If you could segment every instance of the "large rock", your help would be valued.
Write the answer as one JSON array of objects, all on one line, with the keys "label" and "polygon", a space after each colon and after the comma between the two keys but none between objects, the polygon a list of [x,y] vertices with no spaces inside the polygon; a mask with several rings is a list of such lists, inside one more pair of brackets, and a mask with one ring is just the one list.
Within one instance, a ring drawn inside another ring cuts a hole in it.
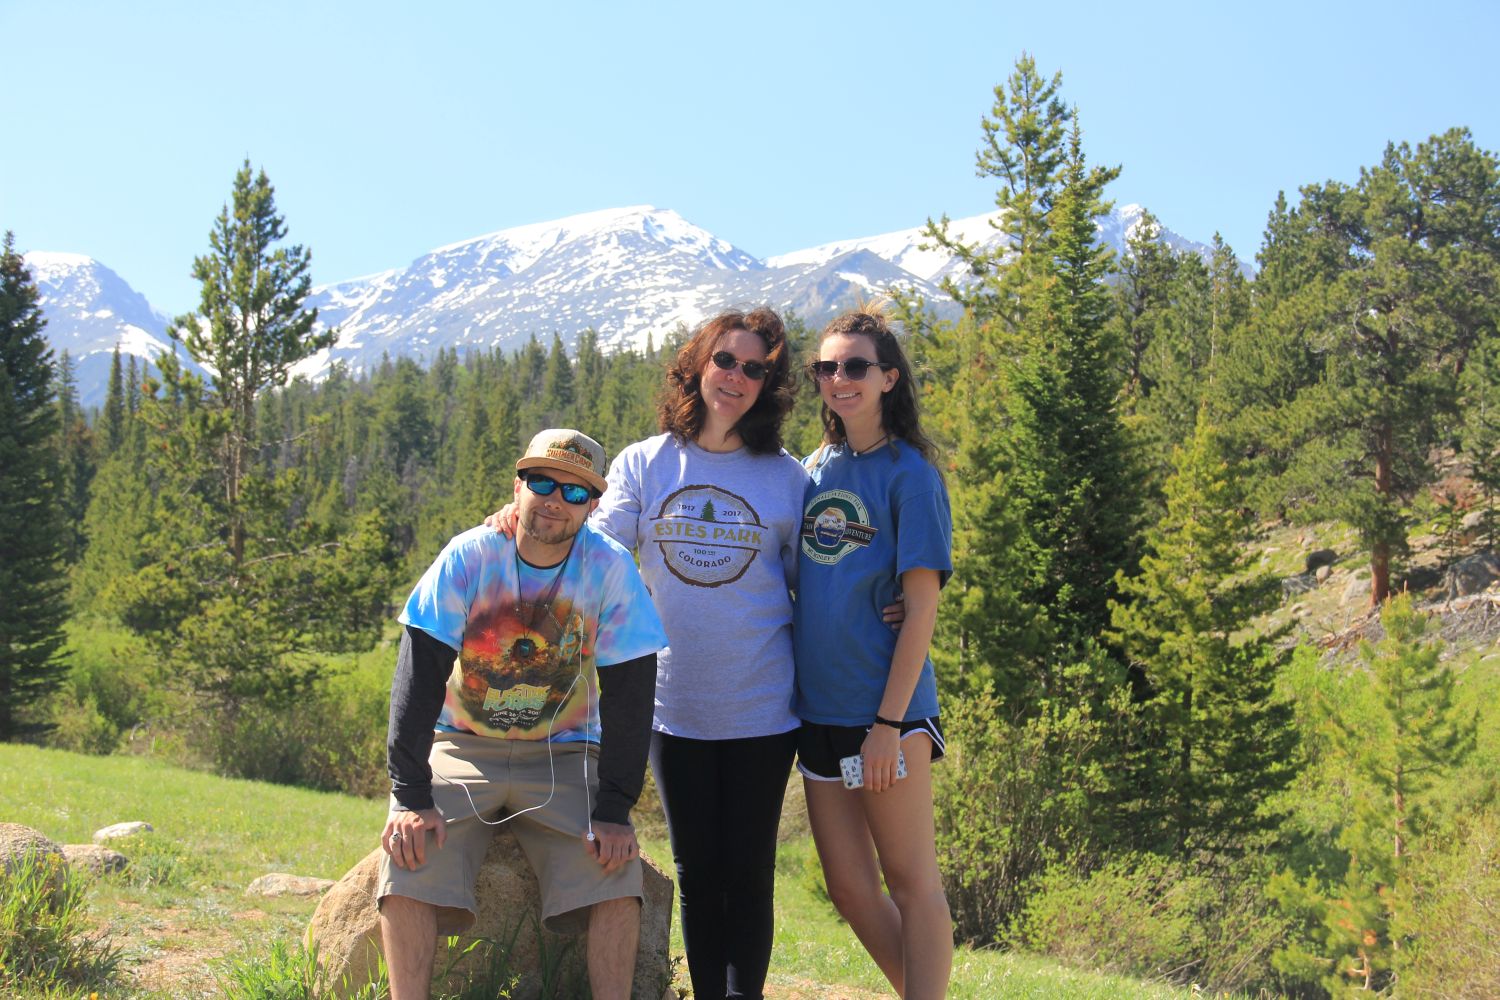
[{"label": "large rock", "polygon": [[1308,592],[1316,588],[1317,582],[1314,576],[1310,574],[1298,574],[1284,578],[1280,581],[1283,603],[1294,597]]},{"label": "large rock", "polygon": [[1482,592],[1500,579],[1500,559],[1494,552],[1480,552],[1460,560],[1449,567],[1446,574],[1447,595],[1450,600],[1460,597]]},{"label": "large rock", "polygon": [[57,844],[36,830],[21,824],[11,823],[0,823],[0,864],[7,873],[28,853],[46,856],[54,856],[61,862],[63,858],[62,850]]},{"label": "large rock", "polygon": [[[547,977],[554,983],[586,982],[586,933],[575,936],[559,935],[541,928],[538,885],[529,864],[509,829],[499,829],[481,866],[475,885],[480,908],[476,922],[458,946],[461,952],[470,937],[511,944],[507,967],[522,977],[516,999],[538,998],[543,957],[550,965],[561,956],[561,965]],[[351,991],[374,979],[380,952],[378,911],[374,897],[382,853],[377,847],[326,893],[314,914],[306,935],[334,981]],[[673,892],[671,880],[643,853],[644,899],[632,997],[656,1000],[662,997],[671,976],[669,934]],[[483,949],[476,949],[472,962],[460,960],[444,989],[458,990],[461,971],[484,960]],[[440,943],[436,967],[440,972],[447,963]]]},{"label": "large rock", "polygon": [[1335,551],[1327,548],[1312,551],[1307,554],[1305,560],[1305,573],[1310,574],[1316,573],[1321,567],[1331,567],[1337,560],[1337,555]]},{"label": "large rock", "polygon": [[48,882],[53,893],[61,889],[68,869],[66,860],[59,846],[35,829],[16,823],[0,823],[0,865],[7,874],[28,856],[48,859]]},{"label": "large rock", "polygon": [[271,897],[292,895],[297,896],[313,896],[321,894],[336,884],[333,880],[282,873],[270,873],[256,878],[245,888],[247,894]]},{"label": "large rock", "polygon": [[96,831],[92,838],[95,844],[103,844],[111,840],[122,839],[153,831],[151,824],[143,821],[129,821],[113,824]]},{"label": "large rock", "polygon": [[128,867],[128,858],[120,852],[95,844],[62,845],[61,851],[73,868],[79,871],[89,871],[96,875],[101,875],[119,872]]}]

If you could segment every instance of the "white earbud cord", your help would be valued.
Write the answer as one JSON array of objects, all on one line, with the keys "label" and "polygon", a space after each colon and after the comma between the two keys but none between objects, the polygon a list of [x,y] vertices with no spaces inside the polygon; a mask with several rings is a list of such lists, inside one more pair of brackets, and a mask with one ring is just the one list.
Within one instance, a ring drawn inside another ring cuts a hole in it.
[{"label": "white earbud cord", "polygon": [[[552,801],[556,790],[555,767],[552,737],[556,716],[566,704],[580,681],[585,682],[586,706],[586,727],[593,714],[591,687],[585,679],[580,648],[577,655],[578,673],[566,692],[557,712],[550,717],[547,737],[549,768],[549,795],[543,802],[509,814],[495,821],[486,820],[479,812],[467,785],[462,782],[455,782],[434,773],[433,778],[455,786],[464,792],[475,818],[486,825],[499,826],[523,814],[544,808]],[[587,840],[594,841],[595,835],[592,829],[592,807],[588,779],[588,756],[586,746],[583,753],[584,788],[586,801],[586,816]]]}]

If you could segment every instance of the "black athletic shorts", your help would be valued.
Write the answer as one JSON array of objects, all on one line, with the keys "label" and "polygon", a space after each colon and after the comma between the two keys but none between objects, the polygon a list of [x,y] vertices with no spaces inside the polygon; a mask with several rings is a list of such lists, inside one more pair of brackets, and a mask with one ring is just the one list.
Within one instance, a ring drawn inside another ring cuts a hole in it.
[{"label": "black athletic shorts", "polygon": [[[842,758],[860,753],[864,741],[872,726],[836,726],[804,721],[798,731],[798,770],[809,779],[823,781],[842,781],[840,762]],[[937,716],[901,723],[900,732],[903,745],[907,737],[916,732],[925,732],[932,741],[932,761],[940,760],[945,754],[945,743]]]}]

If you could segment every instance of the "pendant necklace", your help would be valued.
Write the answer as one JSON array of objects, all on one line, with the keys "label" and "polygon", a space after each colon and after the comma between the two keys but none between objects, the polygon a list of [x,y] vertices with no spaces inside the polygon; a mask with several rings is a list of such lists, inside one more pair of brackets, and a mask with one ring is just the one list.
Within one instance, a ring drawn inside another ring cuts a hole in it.
[{"label": "pendant necklace", "polygon": [[888,440],[890,436],[888,431],[866,448],[860,449],[853,448],[852,441],[849,445],[850,454],[854,457],[858,457],[873,450],[884,442]]},{"label": "pendant necklace", "polygon": [[[570,545],[568,552],[558,567],[541,600],[533,603],[529,618],[525,619],[526,633],[512,645],[511,650],[514,658],[521,661],[529,660],[537,650],[535,640],[531,637],[536,634],[536,626],[540,616],[545,611],[550,615],[552,604],[556,596],[573,547]],[[524,581],[522,574],[522,562],[517,544],[514,551],[517,590],[513,609],[518,622],[523,621],[522,612]]]}]

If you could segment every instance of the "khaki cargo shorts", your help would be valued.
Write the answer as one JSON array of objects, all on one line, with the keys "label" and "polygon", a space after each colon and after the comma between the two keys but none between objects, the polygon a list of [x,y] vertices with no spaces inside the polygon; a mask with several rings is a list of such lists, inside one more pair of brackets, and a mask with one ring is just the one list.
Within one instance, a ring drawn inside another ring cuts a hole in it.
[{"label": "khaki cargo shorts", "polygon": [[[436,733],[430,759],[433,772],[433,799],[447,822],[446,845],[438,851],[432,830],[426,833],[425,865],[414,871],[398,868],[384,855],[377,885],[377,899],[396,894],[438,906],[439,935],[460,934],[472,925],[478,913],[474,890],[478,871],[498,826],[490,825],[499,819],[513,831],[539,882],[544,926],[555,932],[578,933],[586,928],[590,907],[597,902],[626,897],[642,898],[642,868],[637,857],[607,876],[583,840],[597,789],[597,747],[587,744],[495,739],[470,733]],[[585,794],[584,759],[588,761],[588,788]]]}]

